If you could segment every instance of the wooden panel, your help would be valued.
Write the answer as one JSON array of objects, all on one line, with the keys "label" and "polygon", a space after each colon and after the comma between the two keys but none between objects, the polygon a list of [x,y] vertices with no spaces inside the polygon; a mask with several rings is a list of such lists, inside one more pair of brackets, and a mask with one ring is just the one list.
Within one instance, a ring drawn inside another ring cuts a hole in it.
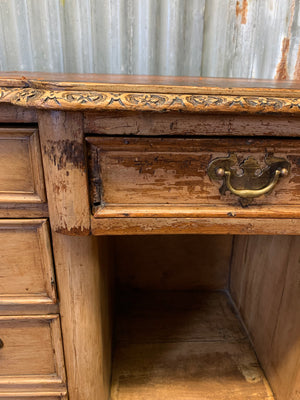
[{"label": "wooden panel", "polygon": [[[295,140],[257,139],[207,139],[203,139],[111,138],[88,137],[90,164],[91,194],[95,208],[95,217],[207,217],[232,215],[239,217],[247,217],[255,215],[259,217],[274,217],[274,212],[279,217],[300,217],[300,193],[299,189],[300,183],[300,141]],[[218,157],[225,157],[230,153],[235,153],[240,161],[252,156],[259,162],[261,167],[265,167],[265,156],[272,154],[277,157],[285,157],[291,164],[291,172],[289,177],[281,179],[270,194],[254,199],[249,208],[243,208],[240,204],[238,197],[228,192],[221,196],[219,191],[222,181],[212,182],[206,172],[211,160]],[[288,205],[287,210],[294,215],[281,214],[284,205]]]},{"label": "wooden panel", "polygon": [[[25,392],[15,391],[10,391],[8,392],[0,392],[0,399],[4,399],[23,400],[33,399],[38,400],[67,400],[67,395],[63,394],[62,395],[54,393],[50,391],[46,392],[36,391]],[[66,393],[66,390],[64,390],[63,393]]]},{"label": "wooden panel", "polygon": [[46,220],[0,220],[0,240],[1,244],[0,251],[0,312],[2,307],[9,305],[25,305],[50,304],[56,302],[55,280],[53,266],[48,224]]},{"label": "wooden panel", "polygon": [[155,236],[145,236],[115,237],[114,253],[116,268],[116,278],[120,287],[125,287],[150,290],[196,290],[200,288],[215,289],[222,289],[227,288],[232,244],[232,236],[215,236],[183,235],[174,236],[159,235]]},{"label": "wooden panel", "polygon": [[106,238],[98,238],[90,236],[84,237],[76,237],[53,233],[53,246],[59,294],[66,365],[68,380],[68,390],[71,400],[83,400],[87,399],[100,400],[108,400],[109,394],[111,370],[111,345],[112,335],[111,328],[112,324],[110,297],[110,279],[111,270],[109,244]]},{"label": "wooden panel", "polygon": [[276,80],[254,79],[210,78],[210,77],[163,76],[116,74],[89,74],[59,73],[37,72],[22,71],[22,73],[18,72],[2,72],[0,79],[0,86],[15,87],[21,87],[58,89],[89,90],[128,91],[133,90],[143,92],[153,90],[163,93],[208,93],[215,94],[220,93],[243,94],[247,92],[251,94],[261,95],[265,93],[275,95],[279,93],[283,96],[298,96],[300,89],[299,82],[294,80]]},{"label": "wooden panel", "polygon": [[72,235],[90,235],[90,211],[88,191],[86,158],[85,157],[84,139],[81,113],[49,112],[38,112],[41,142],[49,209],[50,220],[52,231]]},{"label": "wooden panel", "polygon": [[19,203],[0,203],[0,218],[46,218],[49,216],[48,211],[48,207],[47,203],[17,204]]},{"label": "wooden panel", "polygon": [[121,135],[156,136],[166,135],[189,136],[200,135],[237,136],[278,136],[282,137],[287,136],[299,136],[300,132],[300,119],[297,117],[284,117],[240,115],[208,115],[202,114],[198,115],[169,112],[164,114],[148,112],[84,112],[84,129],[87,134]]},{"label": "wooden panel", "polygon": [[120,299],[121,308],[117,322],[117,343],[114,357],[111,400],[163,400],[167,399],[194,400],[198,399],[209,400],[246,400],[271,400],[273,397],[259,365],[240,324],[233,312],[224,293],[175,292],[163,293],[144,292],[143,294],[135,294],[132,298],[124,297]]},{"label": "wooden panel", "polygon": [[300,306],[299,288],[300,276],[300,236],[290,237],[274,236],[270,237],[242,237],[236,238],[231,275],[231,287],[232,295],[251,335],[256,352],[278,400],[298,400],[300,391],[300,316],[299,312]]},{"label": "wooden panel", "polygon": [[28,109],[23,107],[20,107],[9,104],[1,104],[0,109],[0,123],[36,123],[37,119],[36,110],[32,109]]},{"label": "wooden panel", "polygon": [[93,235],[133,235],[171,234],[213,234],[240,235],[242,234],[255,235],[259,234],[272,235],[276,234],[280,235],[299,235],[300,231],[300,219],[287,219],[255,218],[255,215],[251,218],[237,218],[232,216],[225,218],[136,218],[92,218],[91,222],[92,232]]},{"label": "wooden panel", "polygon": [[43,179],[43,175],[38,137],[38,133],[36,129],[30,128],[0,128],[0,203],[12,202],[25,203],[39,203],[45,201],[45,195]]},{"label": "wooden panel", "polygon": [[4,345],[0,350],[0,392],[4,390],[15,389],[27,391],[32,388],[47,389],[65,389],[65,376],[60,329],[59,318],[57,315],[47,316],[18,316],[12,317],[0,316],[0,337]]}]

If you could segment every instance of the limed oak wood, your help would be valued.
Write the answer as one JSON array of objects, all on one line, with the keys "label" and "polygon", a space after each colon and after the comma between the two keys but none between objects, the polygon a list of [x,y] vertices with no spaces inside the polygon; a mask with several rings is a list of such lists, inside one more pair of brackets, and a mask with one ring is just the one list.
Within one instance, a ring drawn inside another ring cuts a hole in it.
[{"label": "limed oak wood", "polygon": [[117,321],[117,341],[114,359],[111,400],[132,400],[136,399],[153,400],[171,399],[190,400],[200,399],[207,400],[244,399],[267,400],[274,399],[241,325],[232,311],[225,294],[221,292],[217,293],[182,292],[160,293],[146,292],[142,294],[120,298],[121,307]]},{"label": "limed oak wood", "polygon": [[0,222],[0,240],[1,244],[0,251],[0,313],[3,308],[17,306],[27,305],[28,312],[32,306],[40,305],[55,304],[57,300],[56,295],[55,278],[52,257],[52,252],[49,235],[49,228],[47,220],[30,219],[26,220],[6,220],[2,219]]},{"label": "limed oak wood", "polygon": [[45,194],[39,142],[38,133],[36,129],[32,128],[15,128],[0,128],[0,203],[40,203],[45,202]]}]

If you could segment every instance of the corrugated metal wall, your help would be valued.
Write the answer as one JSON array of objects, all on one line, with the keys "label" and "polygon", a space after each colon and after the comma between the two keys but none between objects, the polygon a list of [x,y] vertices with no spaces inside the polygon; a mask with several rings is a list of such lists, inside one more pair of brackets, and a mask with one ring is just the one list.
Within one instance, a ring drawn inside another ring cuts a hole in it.
[{"label": "corrugated metal wall", "polygon": [[0,0],[0,69],[55,72],[149,74],[171,75],[300,79],[300,0],[86,0]]}]

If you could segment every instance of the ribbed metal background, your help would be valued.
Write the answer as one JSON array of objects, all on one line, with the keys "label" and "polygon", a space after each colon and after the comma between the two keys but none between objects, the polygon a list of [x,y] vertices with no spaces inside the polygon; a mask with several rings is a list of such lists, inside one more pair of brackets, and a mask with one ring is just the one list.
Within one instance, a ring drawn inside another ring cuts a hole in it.
[{"label": "ribbed metal background", "polygon": [[0,0],[0,69],[55,72],[148,74],[263,78],[300,79],[300,0],[85,0]]}]

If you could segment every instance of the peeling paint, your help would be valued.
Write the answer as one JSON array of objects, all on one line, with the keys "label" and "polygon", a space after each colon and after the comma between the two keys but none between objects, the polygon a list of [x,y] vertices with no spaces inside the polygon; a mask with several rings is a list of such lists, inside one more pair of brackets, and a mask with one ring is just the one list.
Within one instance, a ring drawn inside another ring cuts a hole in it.
[{"label": "peeling paint", "polygon": [[297,52],[297,57],[295,65],[294,73],[293,78],[295,80],[300,80],[300,45],[299,43],[298,54]]},{"label": "peeling paint", "polygon": [[246,24],[247,22],[248,4],[248,0],[243,0],[241,6],[239,1],[236,2],[236,15],[238,18],[240,14],[241,16],[241,24]]},{"label": "peeling paint", "polygon": [[288,75],[287,58],[290,46],[290,39],[285,37],[282,42],[281,53],[281,58],[279,64],[277,65],[275,79],[280,80],[284,80],[288,79]]}]

